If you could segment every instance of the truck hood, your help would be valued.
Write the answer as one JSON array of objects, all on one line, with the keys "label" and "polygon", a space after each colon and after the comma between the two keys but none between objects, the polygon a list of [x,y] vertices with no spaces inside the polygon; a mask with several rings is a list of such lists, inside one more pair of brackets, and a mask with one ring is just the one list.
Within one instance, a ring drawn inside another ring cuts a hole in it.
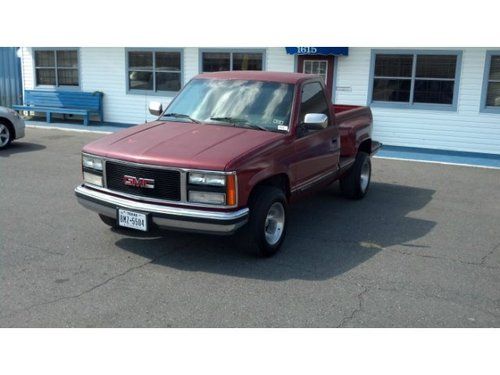
[{"label": "truck hood", "polygon": [[231,161],[243,155],[262,148],[273,142],[285,137],[285,134],[221,125],[213,125],[155,121],[134,127],[106,136],[88,144],[83,148],[83,152],[109,158],[147,164],[188,168],[215,170],[224,170]]}]

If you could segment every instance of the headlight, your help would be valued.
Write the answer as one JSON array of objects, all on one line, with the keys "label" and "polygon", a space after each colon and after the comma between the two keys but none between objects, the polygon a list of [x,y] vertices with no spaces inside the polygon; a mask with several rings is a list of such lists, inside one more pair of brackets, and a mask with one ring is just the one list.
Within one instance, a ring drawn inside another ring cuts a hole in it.
[{"label": "headlight", "polygon": [[100,175],[98,175],[85,171],[83,173],[83,178],[85,183],[102,187],[103,186],[102,181],[102,176]]},{"label": "headlight", "polygon": [[202,203],[218,205],[224,205],[226,202],[226,197],[224,193],[207,192],[197,191],[189,191],[189,201],[195,203]]},{"label": "headlight", "polygon": [[210,173],[196,172],[190,172],[189,175],[188,181],[190,184],[199,185],[222,186],[226,186],[226,176],[223,174]]},{"label": "headlight", "polygon": [[83,167],[89,168],[101,171],[103,170],[102,159],[95,157],[84,155],[82,157],[82,161]]}]

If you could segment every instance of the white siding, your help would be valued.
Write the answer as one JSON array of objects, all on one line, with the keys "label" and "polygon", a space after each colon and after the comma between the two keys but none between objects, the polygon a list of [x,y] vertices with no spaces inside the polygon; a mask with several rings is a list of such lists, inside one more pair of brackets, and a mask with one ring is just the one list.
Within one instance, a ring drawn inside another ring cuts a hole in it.
[{"label": "white siding", "polygon": [[34,85],[33,68],[34,70],[33,63],[32,52],[30,48],[23,47],[21,50],[22,51],[21,58],[21,71],[23,82],[23,89],[33,89]]},{"label": "white siding", "polygon": [[199,73],[199,57],[198,48],[184,48],[183,56],[184,62],[183,60],[184,76],[184,84],[188,82],[192,78]]},{"label": "white siding", "polygon": [[[486,48],[467,48],[463,50],[457,112],[449,111],[380,108],[372,107],[374,118],[374,138],[386,144],[391,145],[465,151],[500,154],[500,114],[480,113],[480,104],[486,52]],[[368,95],[371,49],[367,48],[351,48],[348,57],[339,57],[335,97],[335,103],[367,105]]]},{"label": "white siding", "polygon": [[[148,113],[148,105],[149,101],[156,100],[166,104],[173,98],[168,96],[143,95],[127,93],[126,81],[127,77],[126,56],[126,50],[123,48],[80,48],[81,88],[84,91],[102,91],[104,94],[104,119],[106,122],[129,123],[139,123],[155,118]],[[184,51],[184,63],[192,60],[191,51]]]},{"label": "white siding", "polygon": [[[486,48],[463,48],[458,105],[457,111],[422,110],[381,108],[373,107],[374,119],[374,137],[386,144],[393,145],[479,152],[500,154],[500,114],[480,113],[480,103]],[[130,94],[126,92],[126,61],[124,48],[86,48],[80,48],[80,67],[81,89],[85,91],[102,91],[104,95],[105,122],[138,123],[154,118],[148,114],[147,107],[150,100],[160,100],[166,105],[173,97]],[[338,57],[334,98],[336,103],[367,105],[368,95],[371,48],[350,48],[348,57]],[[266,70],[291,72],[295,71],[295,57],[286,53],[284,48],[266,48]],[[183,48],[183,79],[185,83],[199,72],[199,57],[198,48]],[[23,70],[24,88],[29,89],[34,86],[32,53],[30,48],[23,48]]]},{"label": "white siding", "polygon": [[265,67],[267,71],[288,72],[294,72],[295,66],[295,56],[287,54],[284,48],[267,48],[266,53],[266,67]]},{"label": "white siding", "polygon": [[[84,47],[79,49],[80,82],[82,91],[100,91],[104,93],[104,118],[105,122],[126,123],[140,123],[146,120],[151,120],[155,117],[149,115],[147,108],[149,101],[156,100],[167,105],[174,96],[141,95],[128,93],[126,87],[126,48],[90,48]],[[292,72],[294,68],[294,57],[285,53],[285,48],[267,48],[266,53],[266,64],[267,70]],[[183,48],[183,80],[186,84],[191,78],[199,73],[199,57],[198,48]],[[31,48],[23,48],[23,65],[24,87],[31,90],[34,86],[33,71],[33,61]]]}]

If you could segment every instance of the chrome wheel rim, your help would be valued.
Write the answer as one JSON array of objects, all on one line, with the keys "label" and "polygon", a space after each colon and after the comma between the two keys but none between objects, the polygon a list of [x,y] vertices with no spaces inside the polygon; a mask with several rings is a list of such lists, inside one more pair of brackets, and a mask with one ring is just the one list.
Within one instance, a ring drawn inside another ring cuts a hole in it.
[{"label": "chrome wheel rim", "polygon": [[364,162],[361,169],[360,180],[361,188],[362,192],[365,192],[368,186],[370,178],[370,165],[368,157]]},{"label": "chrome wheel rim", "polygon": [[8,128],[3,124],[0,124],[0,147],[4,147],[8,142],[10,137],[10,133]]},{"label": "chrome wheel rim", "polygon": [[279,242],[282,236],[284,228],[285,222],[285,211],[282,203],[278,202],[274,202],[270,207],[266,217],[265,224],[265,234],[266,242],[270,245],[274,245]]}]

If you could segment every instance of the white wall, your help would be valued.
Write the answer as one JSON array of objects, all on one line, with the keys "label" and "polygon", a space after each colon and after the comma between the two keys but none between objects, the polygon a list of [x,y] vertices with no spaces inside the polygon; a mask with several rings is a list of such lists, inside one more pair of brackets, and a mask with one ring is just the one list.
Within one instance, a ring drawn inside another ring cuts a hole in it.
[{"label": "white wall", "polygon": [[[127,77],[126,66],[126,52],[124,48],[80,48],[81,90],[86,91],[102,91],[104,95],[104,118],[106,122],[129,123],[141,123],[155,118],[148,113],[148,103],[153,100],[160,101],[165,104],[169,103],[173,96],[142,95],[127,93],[126,82]],[[198,54],[196,48],[185,48],[183,54],[183,76],[185,84],[196,72],[198,64]]]},{"label": "white wall", "polygon": [[[486,113],[480,113],[480,103],[486,53],[487,48],[463,48],[458,104],[457,112],[449,111],[379,108],[372,106],[374,117],[374,138],[384,143],[392,145],[478,152],[500,154],[500,114]],[[339,58],[335,93],[335,103],[367,105],[371,51],[369,48],[350,48],[349,56]]]},{"label": "white wall", "polygon": [[[500,115],[479,112],[486,48],[463,48],[458,106],[457,111],[398,109],[372,107],[374,115],[374,138],[390,145],[456,150],[500,154]],[[140,123],[154,118],[147,113],[147,103],[151,100],[161,100],[165,105],[173,98],[166,96],[149,96],[126,93],[126,64],[124,48],[85,48],[80,48],[80,66],[81,88],[84,92],[98,90],[104,92],[105,121],[121,123]],[[371,49],[367,48],[350,48],[348,57],[338,57],[334,97],[336,103],[367,105]],[[266,69],[270,71],[282,71],[293,72],[295,68],[295,58],[291,55],[287,55],[284,48],[266,48]],[[197,48],[183,48],[183,77],[185,83],[199,72],[199,56]],[[30,48],[23,48],[23,76],[25,89],[33,88],[33,60]]]},{"label": "white wall", "polygon": [[[147,108],[149,101],[156,100],[168,105],[173,96],[142,95],[127,93],[126,86],[126,53],[125,48],[105,48],[99,47],[93,48],[83,47],[79,49],[80,81],[82,91],[100,91],[104,93],[104,121],[109,122],[135,124],[154,119],[148,112]],[[294,68],[294,57],[285,53],[285,48],[267,48],[266,53],[266,64],[267,70],[292,72]],[[199,73],[199,57],[198,48],[183,48],[183,79],[186,84],[191,78]],[[32,48],[23,48],[23,62],[24,88],[29,89],[34,88]]]},{"label": "white wall", "polygon": [[23,89],[34,89],[33,65],[33,61],[31,48],[27,48],[23,47],[25,48],[21,48],[21,70],[23,85]]},{"label": "white wall", "polygon": [[290,72],[294,72],[295,66],[295,56],[287,54],[284,48],[266,48],[266,70],[269,71]]}]

